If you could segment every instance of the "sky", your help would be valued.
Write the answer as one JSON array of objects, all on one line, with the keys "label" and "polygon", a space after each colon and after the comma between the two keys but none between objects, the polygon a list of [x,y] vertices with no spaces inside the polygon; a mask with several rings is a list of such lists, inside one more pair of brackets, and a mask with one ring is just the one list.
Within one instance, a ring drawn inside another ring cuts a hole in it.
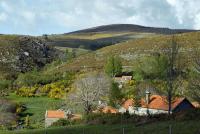
[{"label": "sky", "polygon": [[54,34],[65,33],[73,31],[97,26],[111,24],[135,24],[147,26],[158,27],[180,28],[183,29],[200,29],[200,0],[0,0],[0,34],[16,34],[31,35]]}]

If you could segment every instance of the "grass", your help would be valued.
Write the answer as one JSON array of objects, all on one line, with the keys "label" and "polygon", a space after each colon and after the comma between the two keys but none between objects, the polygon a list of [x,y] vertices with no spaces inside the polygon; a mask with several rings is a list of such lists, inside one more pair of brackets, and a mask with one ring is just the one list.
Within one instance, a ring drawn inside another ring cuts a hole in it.
[{"label": "grass", "polygon": [[40,127],[38,128],[44,127],[44,118],[46,110],[53,110],[59,108],[60,103],[61,105],[62,100],[47,98],[49,97],[34,97],[30,98],[24,97],[20,97],[14,94],[10,94],[7,98],[15,102],[25,104],[27,108],[27,110],[22,113],[22,118],[23,120],[24,118],[23,116],[30,115],[30,120],[31,124],[34,128],[36,127]]},{"label": "grass", "polygon": [[107,33],[103,33],[99,32],[101,33],[85,33],[75,34],[59,35],[53,35],[49,36],[51,40],[52,39],[57,39],[55,40],[60,39],[86,39],[93,40],[97,39],[106,38],[118,36],[127,35],[132,34],[130,33],[125,32],[123,33],[124,32],[112,33],[114,32],[110,33],[106,32]]},{"label": "grass", "polygon": [[114,43],[119,42],[123,42],[132,39],[133,39],[156,36],[157,34],[150,33],[146,33],[128,32],[100,32],[96,33],[82,33],[57,35],[51,35],[47,37],[53,42],[49,42],[54,46],[67,47],[78,48],[82,48],[90,50],[96,50],[103,47],[114,44]]},{"label": "grass", "polygon": [[71,50],[74,49],[76,54],[76,56],[78,56],[89,53],[91,51],[89,50],[80,48],[76,48],[62,47],[54,47],[57,49],[61,51],[66,52],[67,49],[69,52],[73,51]]},{"label": "grass", "polygon": [[95,125],[75,126],[64,127],[54,128],[43,129],[33,130],[27,130],[11,132],[1,132],[1,134],[47,134],[123,134],[123,129],[121,128],[124,128],[124,134],[168,134],[169,129],[169,124],[173,125],[172,126],[172,133],[175,134],[198,134],[200,131],[199,125],[200,121],[184,121],[180,122],[172,121],[167,121],[163,122],[157,122],[149,124],[144,125],[142,126],[138,126],[138,127],[133,124],[124,125],[126,124],[120,125]]}]

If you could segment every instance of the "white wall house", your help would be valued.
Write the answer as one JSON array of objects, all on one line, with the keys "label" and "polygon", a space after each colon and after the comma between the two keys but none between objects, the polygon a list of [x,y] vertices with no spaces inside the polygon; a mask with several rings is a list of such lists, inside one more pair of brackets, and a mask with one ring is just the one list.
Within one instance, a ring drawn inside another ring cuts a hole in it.
[{"label": "white wall house", "polygon": [[[146,93],[146,97],[145,99],[141,99],[139,108],[134,106],[134,101],[131,99],[126,100],[122,106],[119,110],[120,113],[124,113],[127,112],[132,115],[132,114],[141,115],[141,116],[144,115],[153,114],[151,115],[158,114],[167,114],[168,112],[168,107],[167,98],[166,96],[152,95],[151,97],[149,92]],[[190,101],[189,101],[185,98],[175,98],[172,102],[171,109],[170,113],[177,112],[188,109],[194,108],[194,107]]]}]

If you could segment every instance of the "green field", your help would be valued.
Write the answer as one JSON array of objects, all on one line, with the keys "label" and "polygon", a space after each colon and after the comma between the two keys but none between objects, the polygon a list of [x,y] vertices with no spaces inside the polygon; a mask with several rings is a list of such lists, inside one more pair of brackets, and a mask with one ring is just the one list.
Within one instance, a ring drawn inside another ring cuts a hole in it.
[{"label": "green field", "polygon": [[158,122],[145,125],[142,126],[138,126],[138,127],[132,124],[126,125],[125,124],[121,125],[98,125],[78,126],[66,127],[54,128],[50,128],[45,130],[43,129],[33,130],[29,130],[10,132],[1,132],[1,134],[123,134],[123,127],[124,129],[124,134],[168,134],[169,130],[169,124],[171,123],[172,125],[172,134],[199,134],[200,130],[199,126],[200,122],[200,121],[191,121],[177,122],[173,121],[173,122]]},{"label": "green field", "polygon": [[[31,98],[25,97],[21,97],[14,95],[16,94],[11,94],[11,95],[7,97],[9,99],[15,102],[24,104],[27,108],[27,110],[26,110],[22,113],[24,117],[28,114],[29,116],[30,114],[30,118],[31,126],[34,128],[38,127],[40,128],[44,127],[44,118],[46,110],[53,110],[59,108],[60,103],[61,105],[62,100],[47,98],[49,97],[29,97]],[[22,118],[23,120],[23,117]]]}]

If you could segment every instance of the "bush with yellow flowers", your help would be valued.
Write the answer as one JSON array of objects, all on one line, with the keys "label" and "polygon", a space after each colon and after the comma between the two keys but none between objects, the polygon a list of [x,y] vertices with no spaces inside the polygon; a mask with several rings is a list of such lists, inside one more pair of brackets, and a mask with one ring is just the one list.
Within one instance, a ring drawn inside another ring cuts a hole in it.
[{"label": "bush with yellow flowers", "polygon": [[134,80],[130,80],[128,83],[129,86],[134,86],[136,83],[136,81]]},{"label": "bush with yellow flowers", "polygon": [[19,88],[16,92],[17,95],[24,97],[35,97],[36,95],[37,89],[38,91],[38,86],[28,87],[22,86],[24,87]]},{"label": "bush with yellow flowers", "polygon": [[49,93],[48,96],[51,98],[59,99],[64,97],[65,91],[60,88],[56,87],[54,88],[52,88]]},{"label": "bush with yellow flowers", "polygon": [[67,80],[62,80],[52,83],[44,85],[39,85],[41,86],[36,85],[31,87],[27,86],[24,86],[20,88],[16,91],[16,94],[23,97],[28,97],[43,96],[47,96],[51,98],[57,98],[55,99],[62,98],[63,98],[65,94],[66,93],[67,93],[71,90],[70,86],[72,82],[71,80],[65,79]]},{"label": "bush with yellow flowers", "polygon": [[45,85],[39,88],[39,94],[42,96],[46,96],[49,92],[51,89],[51,84],[46,84],[48,85]]}]

